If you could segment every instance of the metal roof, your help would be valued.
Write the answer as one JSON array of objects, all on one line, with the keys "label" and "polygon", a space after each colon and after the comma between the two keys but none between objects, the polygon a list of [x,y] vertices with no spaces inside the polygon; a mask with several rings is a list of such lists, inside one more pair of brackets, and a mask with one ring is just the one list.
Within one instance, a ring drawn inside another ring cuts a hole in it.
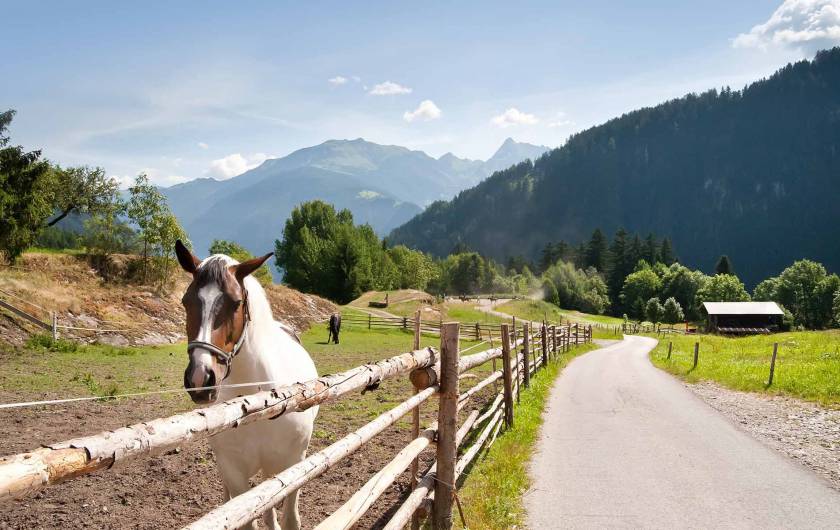
[{"label": "metal roof", "polygon": [[775,302],[703,302],[703,306],[709,315],[783,315],[784,313]]}]

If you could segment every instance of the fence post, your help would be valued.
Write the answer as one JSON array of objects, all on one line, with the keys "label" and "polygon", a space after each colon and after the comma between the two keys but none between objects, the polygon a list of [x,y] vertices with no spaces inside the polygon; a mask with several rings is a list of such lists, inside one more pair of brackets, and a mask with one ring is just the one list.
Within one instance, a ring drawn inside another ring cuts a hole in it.
[{"label": "fence post", "polygon": [[480,342],[481,338],[480,325],[477,321],[474,326],[475,330],[475,340]]},{"label": "fence post", "polygon": [[437,464],[434,505],[434,529],[439,530],[450,530],[453,522],[452,506],[454,494],[455,468],[457,452],[456,442],[457,422],[457,407],[459,391],[459,377],[458,370],[459,354],[459,323],[445,323],[441,331],[441,371],[440,376],[437,454],[436,458]]},{"label": "fence post", "polygon": [[[403,317],[402,328],[407,330],[407,317]],[[417,349],[416,347],[415,349]]]},{"label": "fence post", "polygon": [[371,315],[372,314],[368,313],[368,328],[370,331],[371,327]]},{"label": "fence post", "polygon": [[[413,349],[415,351],[420,349],[421,329],[421,310],[417,309],[414,316],[414,326]],[[418,438],[420,431],[420,410],[422,405],[419,405],[412,410],[412,439]],[[416,488],[418,483],[419,461],[419,456],[412,460],[410,471],[412,492]],[[411,525],[412,530],[419,530],[420,526],[420,519],[419,515],[416,511],[412,514]],[[415,395],[420,391],[415,387]]]},{"label": "fence post", "polygon": [[524,366],[523,377],[523,384],[526,389],[530,386],[530,333],[529,324],[525,323],[523,326],[523,362]]},{"label": "fence post", "polygon": [[767,386],[771,386],[773,382],[775,365],[777,355],[778,347],[778,343],[774,343],[773,348],[770,371]]},{"label": "fence post", "polygon": [[508,324],[501,324],[502,348],[503,379],[504,389],[505,424],[508,429],[512,427],[514,419],[513,414],[512,374],[511,359],[511,351],[510,330]]},{"label": "fence post", "polygon": [[588,331],[588,342],[591,343],[592,343],[593,337],[593,327],[590,323]]},{"label": "fence post", "polygon": [[667,358],[669,360],[671,359],[672,349],[673,344],[672,341],[669,341],[668,351]]},{"label": "fence post", "polygon": [[544,323],[541,327],[541,344],[542,352],[543,368],[547,367],[548,361],[548,350],[547,346],[548,342],[547,331],[547,327]]},{"label": "fence post", "polygon": [[693,365],[692,369],[696,368],[698,364],[699,352],[699,342],[695,342],[694,349],[694,354]]},{"label": "fence post", "polygon": [[57,314],[54,310],[52,313],[52,336],[53,340],[57,340],[58,338]]}]

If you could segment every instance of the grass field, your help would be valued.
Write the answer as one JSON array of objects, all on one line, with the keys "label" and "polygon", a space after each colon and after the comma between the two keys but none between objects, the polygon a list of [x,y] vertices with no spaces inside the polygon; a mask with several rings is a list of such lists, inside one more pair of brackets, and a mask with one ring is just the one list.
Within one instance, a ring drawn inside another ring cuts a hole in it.
[{"label": "grass field", "polygon": [[[598,347],[594,345],[582,345],[573,349],[569,354],[565,354],[532,377],[530,388],[522,391],[520,404],[515,407],[514,427],[508,431],[503,431],[489,451],[478,459],[470,471],[459,494],[463,506],[468,527],[475,529],[497,529],[524,528],[525,514],[522,497],[529,487],[527,465],[533,453],[542,421],[542,415],[552,385],[557,376],[572,358]],[[456,515],[456,527],[464,528]]]},{"label": "grass field", "polygon": [[[711,335],[693,336],[677,335],[663,339],[650,354],[652,362],[657,366],[690,382],[710,380],[737,390],[789,395],[827,405],[840,406],[840,330],[826,331],[796,332],[738,338],[729,338]],[[774,341],[779,343],[773,386],[767,387],[767,383]],[[692,369],[694,342],[699,342],[699,361],[696,369]],[[668,341],[674,341],[671,359],[667,359]]]},{"label": "grass field", "polygon": [[561,309],[553,304],[540,300],[514,300],[497,306],[493,309],[523,319],[535,321],[541,321],[545,318],[550,322],[568,322],[579,323],[583,325],[593,324],[593,338],[614,339],[621,339],[621,334],[616,335],[612,329],[598,327],[597,324],[602,324],[608,326],[621,325],[622,319],[601,315],[594,315]]}]

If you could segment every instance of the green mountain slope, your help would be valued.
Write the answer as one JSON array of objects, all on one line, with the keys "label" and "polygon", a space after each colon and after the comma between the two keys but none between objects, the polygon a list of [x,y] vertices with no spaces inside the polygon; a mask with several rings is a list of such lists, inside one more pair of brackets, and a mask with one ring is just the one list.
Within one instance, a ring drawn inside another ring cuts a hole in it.
[{"label": "green mountain slope", "polygon": [[651,232],[671,238],[682,262],[709,271],[720,253],[732,257],[737,272],[749,285],[778,272],[795,259],[805,257],[824,262],[831,270],[840,270],[840,245],[837,240],[840,208],[840,48],[818,54],[814,60],[788,65],[770,77],[738,91],[725,90],[694,94],[653,107],[637,110],[573,136],[566,144],[532,163],[523,163],[500,172],[448,202],[438,202],[391,234],[390,240],[442,255],[459,242],[496,258],[521,254],[534,258],[547,241],[582,241],[598,226],[609,233],[622,226],[632,232]]}]

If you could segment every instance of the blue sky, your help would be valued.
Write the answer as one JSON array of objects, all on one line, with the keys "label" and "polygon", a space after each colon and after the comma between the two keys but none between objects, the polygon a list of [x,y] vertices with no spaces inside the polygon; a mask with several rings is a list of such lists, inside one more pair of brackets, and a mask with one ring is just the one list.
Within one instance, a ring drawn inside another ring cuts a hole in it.
[{"label": "blue sky", "polygon": [[506,137],[558,147],[570,134],[636,108],[695,91],[727,85],[738,88],[818,49],[840,41],[840,0],[709,0],[702,2],[646,1],[622,2],[201,2],[2,2],[3,30],[0,34],[0,107],[18,110],[11,132],[14,143],[41,149],[48,158],[65,165],[99,165],[123,181],[143,170],[163,186],[206,175],[226,179],[262,161],[333,138],[363,138],[380,143],[403,145],[438,156],[450,151],[462,157],[486,159]]}]

